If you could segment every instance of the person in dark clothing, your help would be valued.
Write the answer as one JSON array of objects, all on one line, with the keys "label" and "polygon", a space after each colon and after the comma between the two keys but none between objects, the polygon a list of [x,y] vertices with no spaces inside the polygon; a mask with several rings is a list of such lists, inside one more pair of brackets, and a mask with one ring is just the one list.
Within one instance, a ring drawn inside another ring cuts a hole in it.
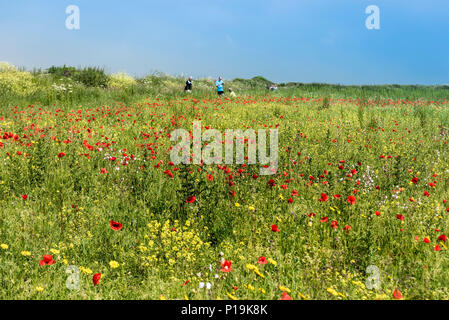
[{"label": "person in dark clothing", "polygon": [[192,77],[188,77],[190,78],[186,81],[185,88],[185,92],[190,93],[192,90],[193,82],[192,84],[193,79]]}]

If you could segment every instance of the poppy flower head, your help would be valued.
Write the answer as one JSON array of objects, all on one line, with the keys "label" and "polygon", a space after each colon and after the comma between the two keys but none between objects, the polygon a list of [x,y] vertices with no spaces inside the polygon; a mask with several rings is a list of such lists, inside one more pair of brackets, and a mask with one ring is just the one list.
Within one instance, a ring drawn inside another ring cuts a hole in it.
[{"label": "poppy flower head", "polygon": [[393,293],[393,298],[398,300],[403,299],[403,297],[399,289],[395,289]]},{"label": "poppy flower head", "polygon": [[291,296],[290,296],[285,292],[283,292],[282,295],[281,300],[292,300]]},{"label": "poppy flower head", "polygon": [[46,254],[44,256],[43,254],[43,259],[39,261],[39,264],[42,266],[47,265],[51,265],[55,263],[55,261],[53,259],[52,255]]},{"label": "poppy flower head", "polygon": [[280,232],[280,231],[279,227],[275,224],[273,224],[271,228],[273,232]]},{"label": "poppy flower head", "polygon": [[118,231],[122,229],[122,223],[111,220],[110,221],[110,225],[111,229],[115,230],[113,231]]},{"label": "poppy flower head", "polygon": [[354,205],[356,202],[356,197],[352,195],[350,195],[349,197],[348,195],[347,202],[350,203],[352,205]]},{"label": "poppy flower head", "polygon": [[260,258],[259,256],[258,262],[259,264],[264,265],[268,263],[267,259],[263,256],[261,256]]},{"label": "poppy flower head", "polygon": [[223,272],[231,272],[233,271],[231,267],[232,263],[231,261],[225,260],[221,263],[222,268],[220,270]]},{"label": "poppy flower head", "polygon": [[92,278],[94,286],[98,285],[100,281],[101,275],[102,277],[101,273],[96,273],[92,276],[94,277]]},{"label": "poppy flower head", "polygon": [[317,200],[321,202],[326,202],[328,200],[328,196],[324,193],[322,193],[321,196],[322,197]]}]

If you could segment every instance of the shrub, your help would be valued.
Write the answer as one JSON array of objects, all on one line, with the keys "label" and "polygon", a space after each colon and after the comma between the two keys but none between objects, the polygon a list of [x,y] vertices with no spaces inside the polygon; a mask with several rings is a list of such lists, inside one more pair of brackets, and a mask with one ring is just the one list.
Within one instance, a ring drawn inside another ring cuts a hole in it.
[{"label": "shrub", "polygon": [[74,76],[74,80],[80,82],[89,87],[107,87],[109,79],[107,75],[105,73],[103,69],[96,67],[88,67],[77,71]]},{"label": "shrub", "polygon": [[57,77],[73,77],[77,71],[76,68],[64,65],[65,66],[59,67],[54,66],[50,67],[47,71],[49,71],[47,72]]},{"label": "shrub", "polygon": [[73,67],[68,66],[64,66],[60,67],[52,66],[47,71],[54,76],[58,78],[69,77],[76,81],[81,83],[88,87],[107,87],[109,79],[102,68],[96,67],[89,67],[81,69],[77,69]]},{"label": "shrub", "polygon": [[20,71],[15,67],[6,62],[0,62],[0,94],[4,95],[9,94],[23,96],[29,95],[33,93],[37,90],[37,87],[33,80],[33,76],[28,72]]},{"label": "shrub", "polygon": [[122,73],[113,74],[110,76],[109,81],[108,83],[109,87],[114,88],[121,89],[129,87],[136,85],[136,81],[133,77],[126,74],[126,73],[120,72]]}]

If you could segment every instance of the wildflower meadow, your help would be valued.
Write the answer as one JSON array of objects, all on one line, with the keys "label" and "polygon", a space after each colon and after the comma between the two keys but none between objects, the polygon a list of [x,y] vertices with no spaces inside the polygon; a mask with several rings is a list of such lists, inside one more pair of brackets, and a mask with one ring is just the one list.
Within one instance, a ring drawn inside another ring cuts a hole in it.
[{"label": "wildflower meadow", "polygon": [[[124,74],[108,77],[89,77],[95,70],[78,71],[66,68],[63,75],[30,73],[7,66],[0,73],[0,85],[3,89],[0,116],[0,298],[5,299],[252,299],[256,300],[361,299],[446,299],[449,295],[449,255],[447,237],[449,233],[449,175],[448,150],[449,120],[447,88],[361,88],[321,86],[280,86],[277,92],[269,92],[258,83],[264,78],[234,81],[237,97],[216,97],[208,79],[199,81],[192,94],[182,93],[182,80],[158,75],[137,80]],[[187,161],[176,164],[172,157],[175,144],[173,131],[185,130],[190,161],[214,142],[212,162]],[[267,130],[266,153],[277,152],[276,168],[261,175],[261,169],[270,167],[272,161],[249,163],[248,151],[259,137],[259,130]],[[224,162],[226,145],[238,143],[225,134],[228,129],[250,130],[239,141],[244,148],[243,161]],[[269,130],[278,130],[277,150],[270,144]],[[221,133],[216,139],[204,140],[204,133],[212,128]],[[194,129],[203,137],[198,146],[193,143]],[[104,84],[96,86],[87,85],[89,78]]]}]

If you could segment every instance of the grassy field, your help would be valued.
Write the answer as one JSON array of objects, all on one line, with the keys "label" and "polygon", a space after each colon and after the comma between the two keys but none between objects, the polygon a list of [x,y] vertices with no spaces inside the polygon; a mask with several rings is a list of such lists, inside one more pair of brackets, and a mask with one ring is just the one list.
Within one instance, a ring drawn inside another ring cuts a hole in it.
[{"label": "grassy field", "polygon": [[[0,299],[369,299],[447,299],[449,295],[447,235],[449,231],[449,173],[448,152],[449,119],[447,89],[443,87],[355,88],[322,87],[297,85],[282,86],[270,96],[258,80],[236,81],[246,85],[237,91],[239,97],[218,99],[205,82],[194,95],[183,95],[178,88],[182,80],[154,77],[147,88],[142,80],[117,89],[92,87],[75,83],[71,89],[61,90],[51,84],[68,80],[52,78],[43,81],[37,73],[31,76],[36,89],[25,93],[3,90],[0,119]],[[177,128],[192,130],[192,121],[201,121],[203,129],[279,129],[279,167],[276,175],[259,176],[259,165],[175,165],[170,162],[170,133]]]}]

